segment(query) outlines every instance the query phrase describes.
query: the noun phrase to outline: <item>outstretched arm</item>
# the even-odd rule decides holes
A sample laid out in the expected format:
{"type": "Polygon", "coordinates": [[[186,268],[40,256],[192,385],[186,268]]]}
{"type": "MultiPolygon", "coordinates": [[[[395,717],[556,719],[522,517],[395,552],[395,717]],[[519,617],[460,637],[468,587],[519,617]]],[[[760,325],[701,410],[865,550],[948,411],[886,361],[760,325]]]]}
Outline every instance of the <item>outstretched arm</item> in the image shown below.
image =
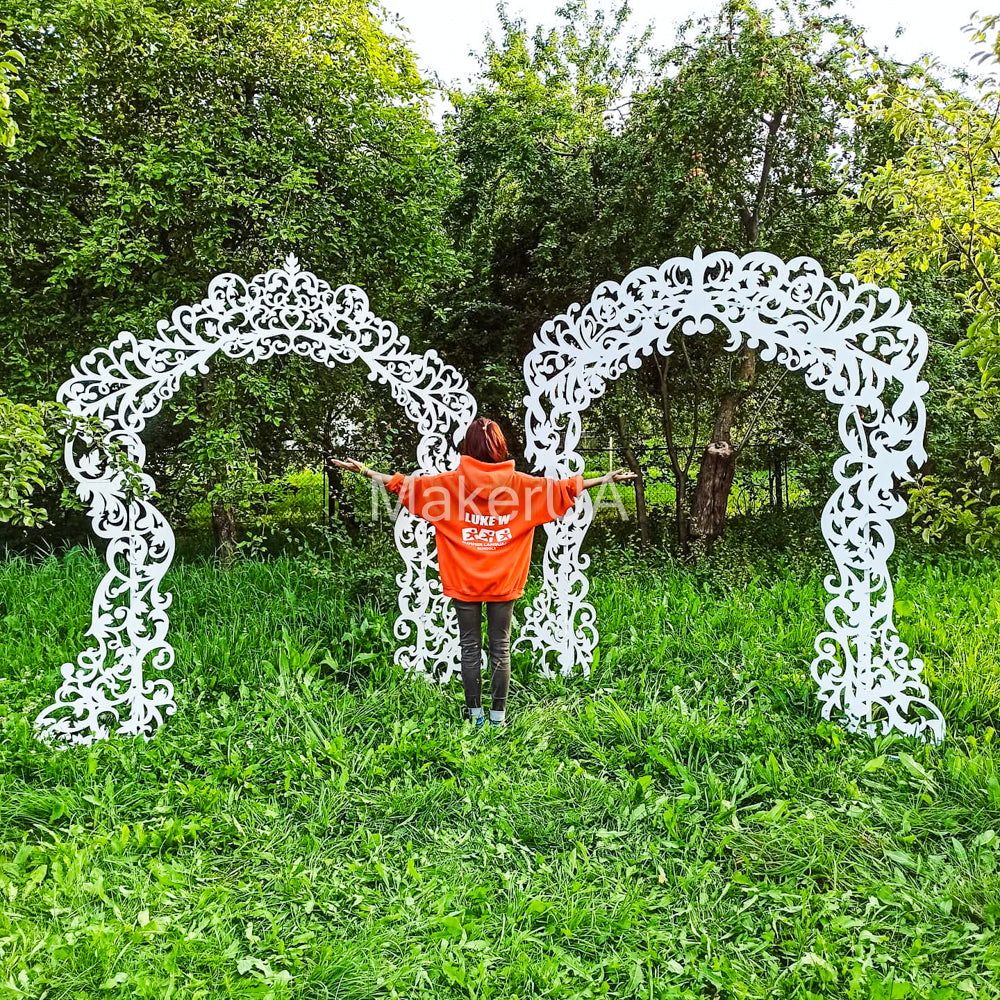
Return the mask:
{"type": "Polygon", "coordinates": [[[352,459],[344,461],[334,459],[333,464],[348,471],[354,472],[385,484],[393,477],[370,469],[362,463],[352,459]]]}
{"type": "Polygon", "coordinates": [[[589,489],[604,484],[612,482],[623,482],[633,480],[637,478],[635,473],[622,469],[609,471],[607,474],[596,478],[583,480],[583,489],[589,489]]]}
{"type": "Polygon", "coordinates": [[[566,514],[584,490],[607,483],[627,481],[636,478],[634,474],[620,469],[592,479],[585,479],[579,474],[560,479],[537,477],[525,477],[528,485],[526,510],[530,525],[536,526],[548,523],[566,514]],[[531,497],[540,490],[547,502],[531,507],[531,497]]]}

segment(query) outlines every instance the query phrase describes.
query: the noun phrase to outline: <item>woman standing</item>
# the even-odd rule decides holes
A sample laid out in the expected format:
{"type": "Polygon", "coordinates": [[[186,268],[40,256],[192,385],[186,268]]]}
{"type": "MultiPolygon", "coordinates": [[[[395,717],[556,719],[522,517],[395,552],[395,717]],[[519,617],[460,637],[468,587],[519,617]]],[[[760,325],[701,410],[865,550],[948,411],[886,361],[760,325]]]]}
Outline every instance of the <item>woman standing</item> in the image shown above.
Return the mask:
{"type": "Polygon", "coordinates": [[[390,492],[397,494],[406,510],[434,524],[443,594],[452,599],[459,623],[462,677],[466,706],[477,729],[484,725],[481,685],[482,604],[486,604],[487,630],[491,670],[491,726],[504,729],[510,673],[509,641],[514,600],[522,596],[529,566],[534,528],[566,514],[583,490],[606,483],[635,479],[634,473],[619,469],[588,481],[577,475],[559,481],[516,472],[500,427],[494,421],[479,417],[469,426],[458,469],[445,473],[429,475],[384,475],[354,460],[338,461],[334,464],[383,483],[390,492]]]}

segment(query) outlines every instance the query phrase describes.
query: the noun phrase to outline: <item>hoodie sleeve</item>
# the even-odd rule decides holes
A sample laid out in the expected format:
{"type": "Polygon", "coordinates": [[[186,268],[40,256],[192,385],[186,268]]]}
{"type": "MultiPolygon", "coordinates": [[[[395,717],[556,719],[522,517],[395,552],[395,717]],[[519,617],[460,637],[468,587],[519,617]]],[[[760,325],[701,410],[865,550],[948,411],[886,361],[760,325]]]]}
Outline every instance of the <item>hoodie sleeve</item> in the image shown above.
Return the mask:
{"type": "Polygon", "coordinates": [[[415,502],[418,494],[422,492],[416,483],[421,477],[417,475],[406,475],[398,472],[393,474],[385,485],[388,492],[398,496],[401,504],[410,512],[414,512],[415,502]]]}
{"type": "Polygon", "coordinates": [[[425,499],[428,490],[431,486],[440,485],[440,475],[422,475],[416,474],[406,475],[396,472],[385,485],[387,491],[398,496],[402,506],[412,513],[419,517],[424,517],[425,499]]]}
{"type": "Polygon", "coordinates": [[[554,479],[538,477],[531,477],[531,484],[529,488],[529,500],[525,511],[529,524],[536,525],[548,523],[565,514],[574,504],[579,495],[583,492],[583,478],[580,474],[563,479],[554,479]]]}

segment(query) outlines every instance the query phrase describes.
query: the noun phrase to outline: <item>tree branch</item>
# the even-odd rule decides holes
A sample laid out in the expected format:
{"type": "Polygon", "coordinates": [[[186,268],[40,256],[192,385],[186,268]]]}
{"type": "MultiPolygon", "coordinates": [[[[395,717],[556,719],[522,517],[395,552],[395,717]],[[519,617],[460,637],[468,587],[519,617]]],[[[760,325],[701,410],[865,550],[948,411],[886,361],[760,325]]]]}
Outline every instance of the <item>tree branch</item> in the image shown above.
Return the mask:
{"type": "Polygon", "coordinates": [[[775,381],[762,401],[748,425],[747,430],[736,449],[737,456],[742,451],[759,420],[767,403],[778,387],[784,380],[788,373],[786,368],[775,381]]]}

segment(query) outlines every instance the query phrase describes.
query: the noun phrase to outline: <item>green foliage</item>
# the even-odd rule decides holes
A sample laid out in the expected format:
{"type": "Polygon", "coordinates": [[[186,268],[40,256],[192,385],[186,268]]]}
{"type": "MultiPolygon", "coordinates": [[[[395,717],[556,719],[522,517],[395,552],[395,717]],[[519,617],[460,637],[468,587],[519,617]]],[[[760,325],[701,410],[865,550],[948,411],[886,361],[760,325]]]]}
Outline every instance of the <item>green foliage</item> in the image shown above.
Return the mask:
{"type": "MultiPolygon", "coordinates": [[[[58,0],[41,8],[28,0],[12,0],[3,7],[17,47],[28,57],[22,83],[30,98],[18,142],[0,169],[0,198],[5,206],[0,241],[0,385],[21,403],[50,396],[84,352],[110,342],[123,327],[143,337],[180,303],[200,301],[215,274],[229,270],[247,277],[280,264],[289,252],[333,285],[351,281],[367,289],[376,312],[406,327],[456,265],[441,219],[453,169],[428,117],[428,91],[404,42],[384,30],[377,11],[362,0],[262,0],[58,0]]],[[[286,357],[269,362],[254,374],[221,360],[209,381],[186,381],[170,411],[182,415],[176,426],[165,413],[148,431],[151,468],[164,490],[194,479],[250,504],[248,467],[280,476],[291,462],[285,443],[292,439],[313,458],[358,405],[369,415],[395,405],[360,387],[364,376],[286,357]]]]}
{"type": "MultiPolygon", "coordinates": [[[[54,467],[55,460],[62,457],[62,445],[70,436],[77,447],[90,452],[89,471],[95,478],[100,474],[116,474],[124,478],[126,495],[139,490],[141,471],[99,421],[82,419],[71,414],[62,405],[52,402],[41,402],[34,406],[14,402],[0,395],[0,522],[29,527],[43,525],[47,519],[46,509],[31,505],[36,490],[56,483],[61,477],[54,467]]],[[[68,506],[78,506],[72,493],[63,489],[62,502],[68,506]]]]}
{"type": "Polygon", "coordinates": [[[36,408],[25,404],[17,404],[0,396],[0,472],[2,479],[0,490],[0,522],[10,522],[32,526],[45,512],[30,505],[29,498],[37,487],[44,485],[41,475],[51,454],[52,448],[43,413],[36,408]]]}
{"type": "MultiPolygon", "coordinates": [[[[9,50],[0,55],[0,147],[12,147],[19,129],[11,105],[11,96],[17,96],[22,102],[27,102],[27,96],[22,89],[11,86],[17,81],[20,67],[24,66],[24,56],[16,50],[9,50]]],[[[6,40],[6,35],[0,31],[0,43],[6,40]]]]}
{"type": "Polygon", "coordinates": [[[963,354],[977,363],[981,378],[978,386],[967,378],[950,385],[952,410],[961,410],[965,444],[961,475],[949,478],[935,471],[925,475],[910,500],[925,538],[935,538],[956,530],[974,544],[993,544],[1000,536],[1000,480],[997,467],[997,428],[1000,423],[1000,275],[1000,207],[995,192],[996,150],[1000,142],[1000,98],[995,71],[1000,39],[996,32],[997,18],[980,18],[972,38],[990,46],[976,61],[991,63],[989,74],[970,75],[962,92],[945,88],[934,78],[935,65],[913,70],[902,80],[880,78],[877,67],[871,67],[878,85],[858,110],[859,118],[890,128],[903,150],[868,173],[854,201],[881,215],[880,225],[843,236],[856,253],[853,269],[867,279],[899,285],[912,274],[933,270],[956,276],[960,286],[955,293],[970,321],[960,344],[963,354]]]}
{"type": "Polygon", "coordinates": [[[998,501],[997,443],[1000,439],[1000,412],[980,409],[980,414],[970,414],[970,401],[977,398],[978,371],[974,362],[947,343],[932,342],[929,358],[923,374],[930,386],[926,397],[928,410],[927,449],[929,460],[907,497],[911,522],[926,542],[959,539],[976,548],[995,546],[1000,537],[1000,507],[998,501]]]}
{"type": "Polygon", "coordinates": [[[291,559],[242,563],[226,575],[201,562],[171,570],[179,710],[151,742],[114,740],[89,748],[49,749],[33,741],[27,721],[51,696],[60,663],[80,648],[102,563],[90,555],[0,565],[0,612],[10,635],[0,677],[0,977],[25,996],[190,997],[338,996],[343,998],[545,996],[560,1000],[602,996],[994,1000],[998,973],[1000,756],[993,728],[1000,719],[1000,570],[995,561],[906,559],[896,578],[901,637],[928,658],[934,697],[947,707],[952,736],[940,747],[854,737],[822,719],[807,668],[825,597],[819,569],[773,560],[740,587],[720,587],[665,560],[638,563],[625,553],[601,552],[592,588],[602,629],[601,655],[591,680],[541,680],[528,658],[515,659],[510,732],[502,739],[461,730],[461,692],[404,678],[390,663],[394,642],[386,616],[396,599],[385,550],[336,547],[291,559]]]}
{"type": "MultiPolygon", "coordinates": [[[[244,520],[264,528],[274,527],[283,528],[317,526],[323,522],[325,510],[324,479],[322,473],[306,469],[289,473],[278,480],[262,484],[254,478],[253,486],[245,487],[226,497],[220,492],[210,491],[205,499],[194,504],[184,522],[192,528],[209,529],[212,503],[222,497],[238,505],[245,503],[251,494],[256,504],[238,508],[244,520]]],[[[191,491],[194,496],[206,496],[203,490],[196,488],[191,491]]]]}
{"type": "MultiPolygon", "coordinates": [[[[953,268],[970,276],[965,301],[971,317],[967,348],[977,358],[984,376],[984,387],[990,389],[1000,372],[1000,268],[996,265],[1000,242],[1000,205],[995,196],[995,152],[1000,143],[1000,93],[994,73],[971,78],[966,93],[946,89],[932,76],[932,67],[914,71],[902,81],[883,79],[875,66],[871,67],[879,85],[858,110],[860,116],[889,126],[897,140],[905,143],[904,152],[867,174],[857,200],[869,207],[886,209],[886,218],[877,232],[863,231],[845,238],[851,245],[862,247],[854,263],[861,274],[878,281],[899,282],[910,269],[926,270],[934,264],[944,273],[953,268]],[[877,238],[874,246],[863,246],[873,235],[877,238]]],[[[974,38],[986,43],[988,31],[996,27],[998,18],[981,18],[974,38]]],[[[990,41],[987,55],[994,64],[1000,52],[1000,34],[990,41]]]]}

